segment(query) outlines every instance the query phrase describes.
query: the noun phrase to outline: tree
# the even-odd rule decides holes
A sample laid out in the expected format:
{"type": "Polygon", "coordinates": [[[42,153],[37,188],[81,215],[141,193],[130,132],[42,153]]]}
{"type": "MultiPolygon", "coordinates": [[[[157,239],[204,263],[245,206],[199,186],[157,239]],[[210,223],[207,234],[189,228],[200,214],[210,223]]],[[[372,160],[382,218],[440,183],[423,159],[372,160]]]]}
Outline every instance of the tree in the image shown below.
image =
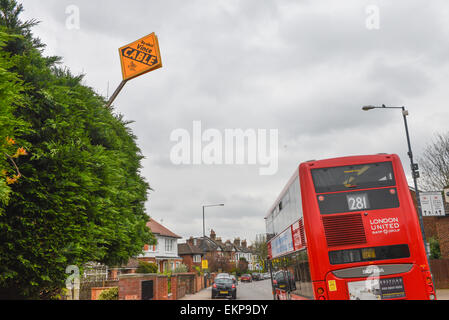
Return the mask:
{"type": "Polygon", "coordinates": [[[246,273],[248,270],[248,261],[243,257],[241,257],[238,262],[237,269],[238,270],[237,272],[241,274],[244,273],[246,273]]]}
{"type": "MultiPolygon", "coordinates": [[[[17,118],[14,114],[17,107],[21,106],[22,102],[21,92],[24,90],[22,82],[17,74],[9,71],[13,66],[10,60],[10,55],[3,50],[7,42],[14,38],[4,32],[4,28],[0,27],[0,124],[1,122],[0,131],[0,203],[4,205],[8,204],[11,190],[10,186],[15,183],[22,176],[16,162],[19,157],[26,154],[25,148],[17,146],[16,135],[27,130],[26,123],[22,120],[17,118]]],[[[2,208],[0,206],[0,216],[2,212],[2,208]]]]}
{"type": "Polygon", "coordinates": [[[257,257],[258,262],[260,266],[263,266],[263,271],[267,271],[266,262],[268,255],[268,247],[265,235],[258,235],[253,243],[253,247],[254,253],[257,257]]]}
{"type": "Polygon", "coordinates": [[[449,186],[449,132],[445,133],[446,134],[437,133],[434,138],[433,142],[428,145],[419,159],[422,175],[420,186],[423,190],[430,191],[440,191],[449,186]]]}
{"type": "Polygon", "coordinates": [[[62,289],[68,276],[65,272],[67,265],[81,266],[90,261],[111,265],[126,263],[129,258],[142,252],[143,245],[156,243],[154,237],[146,226],[149,217],[144,213],[149,185],[140,174],[142,155],[136,143],[136,139],[129,127],[130,122],[105,107],[106,101],[92,89],[82,84],[83,75],[71,75],[69,70],[59,65],[60,57],[43,57],[41,41],[32,36],[31,29],[37,22],[33,21],[21,22],[19,16],[23,8],[13,0],[0,0],[0,67],[0,108],[6,112],[0,115],[0,139],[8,137],[16,141],[14,145],[5,145],[5,140],[0,140],[1,151],[14,155],[8,148],[23,147],[26,152],[14,159],[22,177],[5,188],[6,177],[12,178],[16,169],[8,157],[1,155],[0,164],[9,171],[0,176],[0,291],[0,299],[51,298],[62,289]]]}
{"type": "Polygon", "coordinates": [[[232,263],[230,263],[229,258],[225,256],[221,255],[215,255],[208,258],[208,268],[210,272],[229,272],[232,268],[232,263]]]}

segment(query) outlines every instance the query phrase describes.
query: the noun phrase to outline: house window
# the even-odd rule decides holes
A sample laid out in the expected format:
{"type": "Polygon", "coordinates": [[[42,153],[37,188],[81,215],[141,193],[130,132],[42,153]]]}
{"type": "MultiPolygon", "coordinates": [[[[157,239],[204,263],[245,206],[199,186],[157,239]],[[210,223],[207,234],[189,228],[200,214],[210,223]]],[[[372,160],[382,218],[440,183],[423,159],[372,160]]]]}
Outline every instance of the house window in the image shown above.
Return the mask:
{"type": "Polygon", "coordinates": [[[168,252],[172,252],[174,247],[173,242],[174,244],[174,240],[170,239],[165,239],[165,251],[168,252]]]}
{"type": "Polygon", "coordinates": [[[194,255],[193,260],[194,263],[200,263],[201,261],[201,255],[194,255]]]}

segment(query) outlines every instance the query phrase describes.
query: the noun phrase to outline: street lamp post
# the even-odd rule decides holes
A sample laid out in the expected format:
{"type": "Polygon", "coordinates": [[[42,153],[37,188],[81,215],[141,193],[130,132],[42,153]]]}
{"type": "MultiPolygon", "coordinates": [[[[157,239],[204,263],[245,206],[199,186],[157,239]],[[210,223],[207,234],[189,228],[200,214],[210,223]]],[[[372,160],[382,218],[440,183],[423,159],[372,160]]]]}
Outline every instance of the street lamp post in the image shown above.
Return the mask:
{"type": "MultiPolygon", "coordinates": [[[[204,205],[202,206],[203,222],[203,239],[202,244],[203,254],[203,258],[204,260],[206,256],[206,252],[205,235],[205,208],[208,207],[224,206],[224,204],[214,204],[210,205],[204,205]]],[[[204,285],[206,286],[207,281],[206,278],[206,274],[204,274],[204,285]]]]}
{"type": "Polygon", "coordinates": [[[204,205],[202,206],[203,214],[203,240],[205,237],[205,208],[207,207],[224,206],[224,204],[215,204],[211,205],[204,205]]]}
{"type": "Polygon", "coordinates": [[[410,159],[413,180],[414,182],[415,194],[418,210],[418,216],[421,229],[422,236],[426,253],[428,259],[429,261],[429,252],[427,248],[427,243],[425,234],[420,200],[418,187],[417,182],[417,178],[419,178],[418,164],[414,163],[409,134],[408,126],[407,122],[408,110],[406,110],[404,106],[400,107],[386,107],[385,105],[379,106],[375,106],[370,105],[362,107],[362,110],[367,111],[374,109],[402,109],[402,113],[404,122],[408,147],[408,155],[410,159]]]}

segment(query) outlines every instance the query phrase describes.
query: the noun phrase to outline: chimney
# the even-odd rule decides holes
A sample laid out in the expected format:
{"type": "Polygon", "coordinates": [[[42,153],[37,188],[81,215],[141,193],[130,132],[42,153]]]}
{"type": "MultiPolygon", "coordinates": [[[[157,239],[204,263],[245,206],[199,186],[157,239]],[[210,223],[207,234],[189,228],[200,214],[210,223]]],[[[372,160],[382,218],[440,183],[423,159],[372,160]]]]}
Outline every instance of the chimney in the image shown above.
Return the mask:
{"type": "Polygon", "coordinates": [[[214,230],[212,229],[211,228],[210,238],[213,240],[215,240],[216,236],[216,234],[214,230]]]}
{"type": "Polygon", "coordinates": [[[237,245],[235,246],[240,247],[240,238],[235,238],[234,241],[234,245],[237,245]]]}
{"type": "Polygon", "coordinates": [[[241,244],[243,248],[247,248],[247,243],[246,239],[242,241],[241,244]]]}
{"type": "Polygon", "coordinates": [[[187,241],[188,244],[193,245],[194,245],[194,239],[192,235],[187,241]]]}

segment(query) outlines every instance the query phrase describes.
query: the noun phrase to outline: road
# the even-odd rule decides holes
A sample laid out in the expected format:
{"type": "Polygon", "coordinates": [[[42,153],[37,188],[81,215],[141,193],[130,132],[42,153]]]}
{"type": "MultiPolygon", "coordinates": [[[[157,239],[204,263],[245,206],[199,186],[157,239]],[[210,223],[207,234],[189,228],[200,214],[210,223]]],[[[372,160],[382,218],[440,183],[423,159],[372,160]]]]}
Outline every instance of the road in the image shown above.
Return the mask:
{"type": "MultiPolygon", "coordinates": [[[[267,280],[255,281],[251,283],[239,283],[237,287],[237,300],[272,300],[273,298],[271,290],[271,282],[268,278],[267,280]]],[[[211,300],[211,287],[210,287],[195,294],[187,295],[179,300],[211,300]]],[[[437,290],[437,299],[442,300],[449,300],[449,289],[444,290],[437,290]]]]}
{"type": "MultiPolygon", "coordinates": [[[[237,300],[273,300],[273,298],[270,279],[264,279],[266,280],[255,281],[248,283],[244,282],[244,283],[239,282],[237,286],[237,300]]],[[[211,300],[211,287],[210,287],[192,295],[187,295],[179,300],[211,300]]],[[[219,298],[215,300],[220,300],[219,298]]]]}

